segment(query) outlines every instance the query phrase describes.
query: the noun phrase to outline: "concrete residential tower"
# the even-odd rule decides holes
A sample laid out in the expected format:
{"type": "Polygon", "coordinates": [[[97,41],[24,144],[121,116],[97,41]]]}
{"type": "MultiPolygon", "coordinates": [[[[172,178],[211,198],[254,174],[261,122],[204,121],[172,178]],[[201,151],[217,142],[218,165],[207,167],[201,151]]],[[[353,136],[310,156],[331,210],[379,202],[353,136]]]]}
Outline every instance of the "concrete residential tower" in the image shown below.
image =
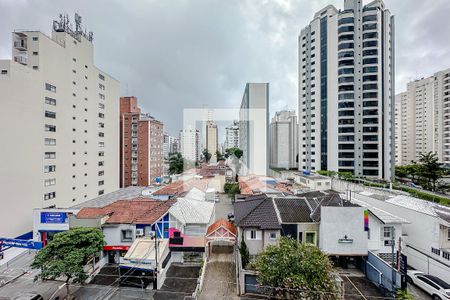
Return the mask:
{"type": "Polygon", "coordinates": [[[295,111],[280,111],[275,114],[270,125],[270,168],[278,168],[289,169],[298,168],[297,158],[298,160],[298,132],[297,119],[295,111]]]}
{"type": "Polygon", "coordinates": [[[210,163],[216,163],[217,161],[217,151],[219,150],[218,145],[218,129],[217,125],[213,122],[212,121],[208,121],[206,125],[206,148],[211,155],[210,163]]]}
{"type": "Polygon", "coordinates": [[[226,127],[226,138],[224,146],[224,150],[235,147],[239,149],[239,122],[234,120],[233,125],[226,127]]]}
{"type": "Polygon", "coordinates": [[[244,165],[244,173],[260,175],[266,175],[268,168],[268,146],[269,148],[268,129],[269,83],[247,83],[242,100],[240,109],[239,128],[239,144],[243,152],[242,161],[244,165]]]}
{"type": "Polygon", "coordinates": [[[199,149],[199,131],[195,129],[190,128],[186,128],[180,131],[180,135],[179,139],[180,143],[180,153],[182,154],[183,158],[189,161],[194,162],[198,161],[200,152],[199,149]]]}
{"type": "Polygon", "coordinates": [[[14,237],[32,230],[32,214],[34,208],[45,207],[69,207],[113,191],[119,188],[119,82],[94,66],[92,34],[84,34],[79,18],[74,30],[70,29],[67,17],[61,17],[60,21],[55,21],[51,37],[39,31],[28,31],[12,32],[12,60],[0,60],[0,99],[2,107],[0,111],[0,120],[3,130],[0,131],[0,139],[7,142],[0,149],[0,185],[4,198],[0,212],[0,218],[4,226],[0,226],[0,236],[14,237]]]}
{"type": "Polygon", "coordinates": [[[363,6],[361,0],[344,0],[344,10],[339,11],[333,6],[328,6],[316,13],[310,24],[301,31],[299,38],[299,136],[300,151],[299,170],[328,170],[350,172],[357,176],[365,176],[390,180],[393,174],[394,158],[394,35],[394,19],[381,1],[377,0],[363,6]]]}
{"type": "Polygon", "coordinates": [[[396,133],[395,137],[396,141],[396,164],[401,165],[408,164],[419,159],[421,153],[425,153],[432,152],[437,154],[440,162],[450,164],[450,123],[449,119],[450,115],[450,79],[450,68],[436,73],[432,76],[408,83],[406,92],[401,93],[396,96],[396,108],[395,115],[396,133]]]}
{"type": "Polygon", "coordinates": [[[142,114],[137,102],[137,97],[120,97],[120,150],[120,187],[137,186],[147,186],[154,182],[156,178],[163,176],[163,124],[148,114],[142,114]]]}

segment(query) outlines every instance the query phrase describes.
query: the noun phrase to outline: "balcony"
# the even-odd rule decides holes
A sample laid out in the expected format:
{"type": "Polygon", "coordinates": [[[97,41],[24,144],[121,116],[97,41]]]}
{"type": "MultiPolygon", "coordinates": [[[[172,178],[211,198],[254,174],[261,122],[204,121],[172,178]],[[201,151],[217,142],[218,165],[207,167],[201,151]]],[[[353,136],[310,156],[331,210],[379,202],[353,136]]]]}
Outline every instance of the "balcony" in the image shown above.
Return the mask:
{"type": "Polygon", "coordinates": [[[27,57],[25,56],[19,55],[14,57],[14,61],[24,65],[27,65],[27,57]]]}
{"type": "Polygon", "coordinates": [[[27,40],[25,39],[19,39],[15,41],[14,42],[14,48],[21,51],[27,51],[27,40]]]}

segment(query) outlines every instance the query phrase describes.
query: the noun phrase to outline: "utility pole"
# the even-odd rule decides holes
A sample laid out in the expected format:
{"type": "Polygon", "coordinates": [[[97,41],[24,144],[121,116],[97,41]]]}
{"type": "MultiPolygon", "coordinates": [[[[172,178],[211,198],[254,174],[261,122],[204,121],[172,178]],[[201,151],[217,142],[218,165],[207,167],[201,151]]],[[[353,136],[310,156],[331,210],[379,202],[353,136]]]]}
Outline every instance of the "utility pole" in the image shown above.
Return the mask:
{"type": "Polygon", "coordinates": [[[392,229],[392,233],[391,231],[392,236],[391,245],[392,263],[391,265],[392,271],[391,281],[392,283],[392,291],[396,290],[395,289],[396,273],[395,274],[394,260],[395,242],[395,227],[391,227],[392,229]]]}
{"type": "Polygon", "coordinates": [[[156,228],[154,236],[155,240],[155,267],[153,273],[154,277],[153,286],[154,290],[157,290],[158,284],[157,286],[158,268],[158,239],[157,232],[159,229],[158,223],[157,225],[156,223],[155,230],[156,228]]]}

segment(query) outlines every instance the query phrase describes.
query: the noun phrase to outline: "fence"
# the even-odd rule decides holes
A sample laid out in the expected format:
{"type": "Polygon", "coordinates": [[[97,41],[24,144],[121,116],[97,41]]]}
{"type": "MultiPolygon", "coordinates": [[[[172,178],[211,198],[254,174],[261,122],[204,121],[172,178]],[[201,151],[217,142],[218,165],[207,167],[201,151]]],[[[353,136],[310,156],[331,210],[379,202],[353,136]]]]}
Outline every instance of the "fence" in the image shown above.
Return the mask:
{"type": "Polygon", "coordinates": [[[196,288],[192,295],[192,299],[197,299],[198,295],[201,293],[203,286],[205,274],[206,274],[207,262],[206,254],[204,254],[203,260],[203,264],[200,270],[200,276],[198,279],[196,288]]]}
{"type": "Polygon", "coordinates": [[[401,274],[386,262],[382,259],[373,253],[369,251],[369,252],[365,267],[365,272],[366,276],[371,282],[375,284],[384,295],[389,297],[394,295],[396,290],[401,287],[401,274]]]}

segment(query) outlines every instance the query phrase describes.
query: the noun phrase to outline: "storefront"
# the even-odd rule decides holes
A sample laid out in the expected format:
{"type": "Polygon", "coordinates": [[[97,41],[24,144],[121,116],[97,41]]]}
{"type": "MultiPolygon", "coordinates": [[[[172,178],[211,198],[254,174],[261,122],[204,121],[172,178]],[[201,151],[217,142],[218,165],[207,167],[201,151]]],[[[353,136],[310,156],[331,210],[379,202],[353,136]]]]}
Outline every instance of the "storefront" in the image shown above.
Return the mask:
{"type": "Polygon", "coordinates": [[[60,232],[69,230],[69,215],[77,212],[79,210],[73,209],[35,209],[33,217],[33,240],[42,242],[44,247],[53,239],[54,235],[60,232]]]}
{"type": "Polygon", "coordinates": [[[103,247],[105,254],[108,258],[108,263],[111,264],[118,264],[123,263],[123,259],[125,255],[130,247],[131,246],[123,245],[115,245],[113,246],[111,245],[107,245],[103,247]]]}

